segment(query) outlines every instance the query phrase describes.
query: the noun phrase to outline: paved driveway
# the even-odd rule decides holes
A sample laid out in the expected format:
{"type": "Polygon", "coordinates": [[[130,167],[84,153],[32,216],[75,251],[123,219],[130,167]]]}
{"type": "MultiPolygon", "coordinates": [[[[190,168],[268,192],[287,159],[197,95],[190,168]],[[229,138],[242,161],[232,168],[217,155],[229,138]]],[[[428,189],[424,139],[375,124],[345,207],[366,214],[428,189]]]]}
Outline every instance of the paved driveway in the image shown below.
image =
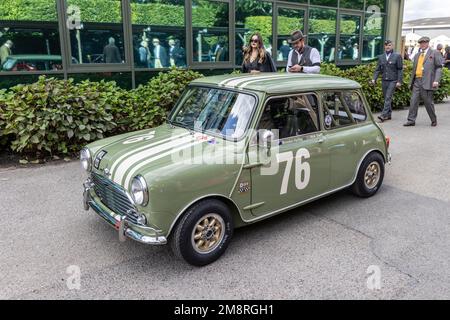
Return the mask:
{"type": "Polygon", "coordinates": [[[238,230],[226,254],[218,262],[203,268],[195,268],[175,259],[168,247],[149,247],[130,241],[119,243],[115,232],[91,211],[85,213],[81,204],[81,185],[85,176],[77,162],[18,169],[0,169],[0,206],[2,229],[0,236],[0,299],[86,298],[91,299],[125,298],[140,299],[324,299],[346,298],[367,299],[450,298],[450,121],[450,104],[437,105],[439,127],[431,128],[425,110],[421,108],[416,128],[401,127],[406,117],[406,111],[395,112],[393,120],[382,125],[392,141],[393,164],[388,167],[384,186],[375,197],[365,200],[358,199],[345,191],[255,225],[238,230]],[[381,290],[368,289],[367,280],[377,275],[379,270],[381,278],[381,290]],[[66,284],[77,284],[71,280],[78,269],[81,273],[80,288],[70,290],[66,284]]]}

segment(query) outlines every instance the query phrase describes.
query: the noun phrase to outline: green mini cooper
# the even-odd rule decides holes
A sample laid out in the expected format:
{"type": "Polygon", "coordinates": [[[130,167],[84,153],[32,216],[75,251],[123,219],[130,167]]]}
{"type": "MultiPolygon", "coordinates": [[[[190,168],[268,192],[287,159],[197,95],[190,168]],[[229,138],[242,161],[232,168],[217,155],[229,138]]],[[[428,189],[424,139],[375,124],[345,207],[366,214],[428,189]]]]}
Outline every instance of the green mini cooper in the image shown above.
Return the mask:
{"type": "Polygon", "coordinates": [[[298,74],[248,74],[207,77],[193,81],[186,90],[164,124],[157,128],[115,136],[89,144],[81,152],[82,165],[89,175],[84,185],[84,204],[86,211],[90,208],[118,230],[120,241],[130,238],[145,244],[161,245],[169,242],[175,254],[192,265],[201,266],[213,262],[223,254],[232,238],[234,229],[268,218],[348,187],[359,197],[369,197],[375,194],[382,184],[386,163],[390,162],[389,141],[374,120],[359,84],[350,80],[329,76],[298,74]]]}

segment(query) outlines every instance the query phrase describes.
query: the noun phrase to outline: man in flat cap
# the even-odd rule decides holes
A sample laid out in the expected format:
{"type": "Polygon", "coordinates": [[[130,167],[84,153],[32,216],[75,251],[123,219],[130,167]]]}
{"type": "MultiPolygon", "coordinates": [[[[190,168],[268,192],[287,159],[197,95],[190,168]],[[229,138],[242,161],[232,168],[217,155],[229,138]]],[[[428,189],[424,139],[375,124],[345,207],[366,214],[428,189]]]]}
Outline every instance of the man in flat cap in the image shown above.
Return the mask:
{"type": "Polygon", "coordinates": [[[288,41],[293,47],[288,56],[288,61],[286,71],[289,73],[313,73],[317,74],[320,73],[320,69],[321,61],[320,54],[318,50],[312,47],[305,45],[305,41],[303,33],[299,29],[291,34],[290,38],[288,41]]]}
{"type": "Polygon", "coordinates": [[[438,89],[442,73],[442,60],[440,54],[436,51],[429,47],[430,37],[421,37],[418,41],[420,48],[418,54],[414,57],[414,61],[410,85],[412,92],[412,96],[409,109],[408,120],[403,126],[414,126],[417,117],[420,98],[423,99],[427,112],[431,120],[431,126],[437,126],[437,119],[433,102],[433,92],[438,89]]]}
{"type": "Polygon", "coordinates": [[[0,70],[1,70],[3,65],[6,61],[7,59],[12,53],[11,49],[13,45],[13,43],[11,40],[7,40],[0,48],[0,70]]]}
{"type": "Polygon", "coordinates": [[[386,40],[384,44],[385,52],[378,57],[378,63],[373,77],[372,84],[375,84],[380,75],[382,79],[382,88],[384,99],[384,107],[382,113],[378,117],[381,122],[391,119],[392,109],[392,98],[396,88],[401,87],[403,80],[403,61],[402,56],[393,50],[393,44],[391,40],[386,40]]]}

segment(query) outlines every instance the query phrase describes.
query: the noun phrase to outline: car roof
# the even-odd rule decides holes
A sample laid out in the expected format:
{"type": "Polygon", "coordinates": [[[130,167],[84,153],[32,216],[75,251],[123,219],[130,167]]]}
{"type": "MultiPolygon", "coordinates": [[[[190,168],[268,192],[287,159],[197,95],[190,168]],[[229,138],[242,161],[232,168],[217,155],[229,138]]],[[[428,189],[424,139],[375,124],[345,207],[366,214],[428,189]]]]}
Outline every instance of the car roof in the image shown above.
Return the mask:
{"type": "Polygon", "coordinates": [[[8,59],[21,60],[25,59],[28,60],[61,60],[61,55],[46,55],[26,54],[22,54],[20,55],[12,55],[8,56],[8,59]]]}
{"type": "Polygon", "coordinates": [[[192,84],[199,85],[210,85],[233,89],[245,89],[265,92],[269,94],[292,93],[303,91],[309,91],[333,89],[357,89],[362,88],[360,84],[354,81],[347,79],[338,77],[314,74],[273,73],[261,73],[259,74],[223,75],[200,78],[193,81],[192,84]]]}

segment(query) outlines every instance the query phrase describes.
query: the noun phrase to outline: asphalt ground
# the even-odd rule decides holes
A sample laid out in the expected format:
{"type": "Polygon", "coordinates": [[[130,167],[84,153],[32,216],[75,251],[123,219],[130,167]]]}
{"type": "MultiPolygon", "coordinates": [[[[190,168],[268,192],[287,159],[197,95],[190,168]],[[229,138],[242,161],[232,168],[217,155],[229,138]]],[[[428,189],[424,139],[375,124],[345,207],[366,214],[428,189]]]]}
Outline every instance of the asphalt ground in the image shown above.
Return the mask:
{"type": "Polygon", "coordinates": [[[424,108],[420,108],[416,127],[402,127],[406,119],[407,110],[394,112],[392,121],[381,124],[391,139],[392,165],[387,167],[384,185],[375,197],[363,200],[343,191],[305,206],[237,231],[225,255],[215,263],[202,268],[193,267],[175,258],[168,246],[150,247],[131,241],[120,243],[116,232],[92,211],[85,212],[82,207],[82,186],[85,176],[78,162],[61,163],[27,168],[0,168],[0,206],[2,230],[0,234],[0,299],[298,299],[450,299],[450,103],[436,105],[439,126],[433,129],[424,108]],[[73,280],[79,269],[79,283],[73,280]]]}

